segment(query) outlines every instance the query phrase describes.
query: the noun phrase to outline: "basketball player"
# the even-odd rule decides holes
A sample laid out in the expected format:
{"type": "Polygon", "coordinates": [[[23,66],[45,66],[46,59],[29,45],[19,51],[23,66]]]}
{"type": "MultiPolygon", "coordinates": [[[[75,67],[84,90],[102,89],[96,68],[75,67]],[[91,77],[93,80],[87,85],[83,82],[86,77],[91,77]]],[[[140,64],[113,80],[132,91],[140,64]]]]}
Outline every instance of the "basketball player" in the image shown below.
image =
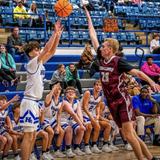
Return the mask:
{"type": "Polygon", "coordinates": [[[68,158],[71,158],[75,156],[75,155],[72,151],[71,145],[72,143],[72,139],[73,131],[72,127],[69,122],[69,120],[72,118],[77,123],[74,130],[78,134],[81,134],[77,136],[75,141],[77,144],[76,143],[76,149],[81,152],[82,155],[83,153],[79,150],[81,149],[77,149],[78,148],[82,138],[83,134],[85,130],[85,127],[83,125],[82,119],[75,113],[72,106],[76,106],[77,105],[77,101],[75,100],[74,102],[75,94],[75,88],[71,87],[67,87],[65,91],[66,96],[63,101],[62,105],[59,111],[61,115],[61,123],[63,130],[64,128],[65,134],[65,138],[64,136],[66,147],[66,154],[68,158]],[[81,131],[78,133],[77,132],[77,131],[81,131]]]}
{"type": "Polygon", "coordinates": [[[3,149],[2,159],[7,160],[8,154],[9,149],[10,149],[13,142],[13,140],[11,136],[9,134],[7,130],[9,129],[9,126],[6,125],[6,120],[8,113],[8,107],[10,104],[19,100],[19,96],[18,95],[14,96],[11,100],[7,101],[7,97],[2,95],[1,97],[0,95],[0,135],[2,136],[2,140],[5,142],[6,140],[6,144],[3,149]]]}
{"type": "MultiPolygon", "coordinates": [[[[60,147],[63,141],[64,136],[64,132],[59,121],[59,116],[58,112],[62,104],[62,98],[60,96],[62,90],[61,86],[59,82],[56,82],[52,87],[52,89],[48,95],[46,96],[44,106],[45,104],[44,115],[45,118],[43,126],[44,130],[45,130],[50,134],[49,132],[52,132],[58,135],[57,138],[56,145],[55,149],[54,156],[58,158],[63,158],[67,156],[60,151],[60,147]]],[[[51,145],[52,140],[50,137],[49,143],[50,141],[49,146],[51,145]]]]}
{"type": "Polygon", "coordinates": [[[27,74],[27,83],[26,88],[24,93],[24,97],[21,103],[20,112],[20,122],[21,124],[24,128],[24,135],[21,147],[21,156],[22,160],[28,160],[30,156],[32,147],[33,146],[35,142],[37,126],[39,122],[39,109],[37,101],[38,101],[42,98],[43,90],[43,81],[45,69],[43,65],[43,64],[51,58],[54,54],[59,43],[60,38],[63,30],[63,28],[60,21],[55,22],[55,28],[54,32],[47,43],[42,51],[43,52],[40,52],[40,48],[38,43],[36,42],[30,42],[29,44],[25,45],[24,50],[30,59],[30,60],[26,66],[27,74]]]}
{"type": "Polygon", "coordinates": [[[114,119],[117,124],[122,130],[127,140],[131,145],[138,159],[138,160],[142,160],[144,159],[143,154],[148,160],[157,159],[152,156],[144,142],[142,142],[140,138],[137,135],[133,127],[133,121],[135,120],[135,116],[133,114],[133,107],[132,107],[130,98],[126,90],[125,89],[124,83],[125,75],[124,73],[128,73],[132,75],[136,76],[148,82],[155,92],[159,92],[160,90],[160,86],[156,84],[147,76],[142,72],[136,69],[129,65],[126,61],[119,57],[118,57],[114,55],[118,52],[119,46],[119,44],[117,40],[112,38],[108,39],[100,46],[97,37],[95,30],[93,26],[91,18],[89,13],[85,6],[84,8],[88,21],[89,32],[92,43],[93,46],[98,55],[99,63],[100,61],[100,66],[99,66],[102,85],[103,91],[108,103],[109,108],[114,119]]]}
{"type": "MultiPolygon", "coordinates": [[[[98,139],[100,130],[99,119],[100,107],[103,103],[102,100],[102,94],[101,90],[102,90],[101,82],[99,80],[94,83],[93,90],[89,91],[88,89],[84,94],[82,100],[83,116],[86,127],[86,131],[84,136],[85,150],[86,154],[97,153],[101,153],[102,151],[98,149],[98,148],[96,143],[98,139]],[[91,150],[90,151],[89,144],[90,136],[92,131],[89,126],[90,125],[91,125],[93,129],[92,146],[91,150]]],[[[108,149],[105,147],[106,149],[103,148],[103,149],[106,153],[108,149]]]]}

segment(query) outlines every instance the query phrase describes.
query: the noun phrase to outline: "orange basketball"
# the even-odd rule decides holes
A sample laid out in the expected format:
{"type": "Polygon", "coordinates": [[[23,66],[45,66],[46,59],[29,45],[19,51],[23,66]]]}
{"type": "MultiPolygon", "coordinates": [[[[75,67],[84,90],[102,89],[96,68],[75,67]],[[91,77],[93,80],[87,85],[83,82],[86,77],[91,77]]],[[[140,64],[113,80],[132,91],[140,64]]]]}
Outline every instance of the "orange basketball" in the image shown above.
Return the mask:
{"type": "Polygon", "coordinates": [[[58,0],[56,4],[54,6],[55,11],[58,16],[62,17],[66,17],[70,15],[73,9],[73,8],[72,4],[67,1],[69,0],[58,0]]]}

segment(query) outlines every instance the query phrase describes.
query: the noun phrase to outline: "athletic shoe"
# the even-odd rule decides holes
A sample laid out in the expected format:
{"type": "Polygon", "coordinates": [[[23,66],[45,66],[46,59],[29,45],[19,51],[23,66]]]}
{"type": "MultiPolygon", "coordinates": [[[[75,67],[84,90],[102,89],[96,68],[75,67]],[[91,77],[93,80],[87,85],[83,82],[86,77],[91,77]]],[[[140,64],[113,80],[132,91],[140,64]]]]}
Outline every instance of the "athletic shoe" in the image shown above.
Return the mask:
{"type": "Polygon", "coordinates": [[[49,158],[47,153],[43,153],[40,158],[42,160],[50,160],[50,158],[49,158]]]}
{"type": "Polygon", "coordinates": [[[74,151],[75,154],[79,156],[82,156],[86,154],[79,149],[81,148],[76,148],[74,151]]]}
{"type": "Polygon", "coordinates": [[[102,152],[102,151],[98,149],[97,145],[94,145],[91,149],[91,150],[93,153],[97,153],[98,154],[102,152]]]}
{"type": "Polygon", "coordinates": [[[50,151],[45,153],[47,154],[47,156],[50,160],[54,160],[53,156],[51,155],[50,151]]]}
{"type": "Polygon", "coordinates": [[[108,146],[110,145],[107,144],[103,145],[102,150],[102,151],[108,153],[112,152],[112,149],[108,146]]]}
{"type": "Polygon", "coordinates": [[[57,158],[63,158],[67,156],[64,154],[59,150],[56,150],[58,151],[54,152],[54,156],[57,158]]]}
{"type": "Polygon", "coordinates": [[[114,151],[118,151],[120,149],[112,144],[108,146],[110,147],[109,148],[113,149],[111,150],[114,151]]]}
{"type": "Polygon", "coordinates": [[[72,158],[76,156],[77,155],[73,153],[71,148],[66,150],[66,154],[68,158],[72,158]]]}
{"type": "Polygon", "coordinates": [[[130,151],[134,150],[133,149],[132,147],[129,143],[124,146],[125,150],[130,151]]]}
{"type": "Polygon", "coordinates": [[[84,150],[87,155],[91,155],[92,153],[88,144],[87,146],[85,146],[84,150]]]}
{"type": "Polygon", "coordinates": [[[37,160],[37,159],[34,153],[33,152],[30,156],[30,160],[37,160]]]}
{"type": "Polygon", "coordinates": [[[21,159],[19,155],[18,155],[13,159],[16,160],[21,160],[21,159]]]}

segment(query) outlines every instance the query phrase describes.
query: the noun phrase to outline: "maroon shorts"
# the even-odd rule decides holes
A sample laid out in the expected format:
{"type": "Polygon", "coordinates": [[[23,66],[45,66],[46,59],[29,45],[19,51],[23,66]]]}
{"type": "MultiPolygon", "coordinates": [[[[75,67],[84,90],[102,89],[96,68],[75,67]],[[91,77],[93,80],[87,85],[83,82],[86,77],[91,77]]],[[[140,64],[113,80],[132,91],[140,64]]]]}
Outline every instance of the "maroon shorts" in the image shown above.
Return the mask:
{"type": "Polygon", "coordinates": [[[127,98],[120,97],[122,98],[118,99],[113,102],[108,104],[109,108],[114,120],[120,129],[121,127],[122,129],[122,123],[128,122],[131,121],[135,121],[135,115],[131,102],[130,98],[128,96],[128,100],[127,98]]]}

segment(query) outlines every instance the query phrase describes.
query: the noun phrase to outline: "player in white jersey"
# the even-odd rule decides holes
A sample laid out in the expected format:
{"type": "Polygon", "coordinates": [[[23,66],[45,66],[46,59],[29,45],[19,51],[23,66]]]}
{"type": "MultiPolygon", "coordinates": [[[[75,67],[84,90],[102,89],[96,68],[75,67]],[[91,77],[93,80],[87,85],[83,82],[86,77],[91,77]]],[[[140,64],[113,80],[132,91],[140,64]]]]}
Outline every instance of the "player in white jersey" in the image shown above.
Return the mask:
{"type": "Polygon", "coordinates": [[[9,126],[9,133],[11,136],[13,140],[12,148],[13,148],[14,155],[14,159],[16,160],[20,160],[20,157],[18,153],[18,141],[21,140],[22,140],[23,134],[23,128],[24,127],[20,126],[19,120],[20,114],[20,102],[16,102],[12,107],[12,112],[10,113],[8,118],[9,118],[8,124],[9,126]]]}
{"type": "MultiPolygon", "coordinates": [[[[63,141],[64,133],[63,129],[61,127],[60,120],[58,120],[58,119],[60,115],[58,113],[60,106],[61,108],[62,102],[62,98],[60,96],[62,89],[59,82],[56,82],[52,87],[52,89],[48,95],[46,96],[45,101],[45,110],[44,114],[45,118],[44,122],[43,127],[48,133],[52,131],[53,132],[55,131],[56,136],[57,134],[57,139],[55,149],[54,156],[58,158],[63,158],[67,156],[60,151],[60,147],[63,141]]],[[[49,139],[50,143],[49,143],[48,147],[50,147],[52,140],[53,139],[49,139]]]]}
{"type": "Polygon", "coordinates": [[[99,135],[100,130],[99,119],[99,115],[100,107],[102,103],[102,94],[101,89],[102,91],[101,83],[99,80],[95,82],[93,87],[94,89],[90,91],[88,89],[84,94],[82,100],[83,116],[86,128],[86,131],[84,136],[85,150],[86,154],[97,153],[101,153],[102,151],[98,149],[96,142],[97,142],[99,135]],[[95,129],[93,130],[92,143],[92,147],[90,151],[89,142],[92,130],[91,128],[95,129]],[[90,127],[91,126],[93,127],[90,127]]]}
{"type": "Polygon", "coordinates": [[[24,97],[21,103],[20,112],[20,122],[21,124],[24,128],[24,135],[21,147],[21,155],[22,160],[28,160],[30,156],[31,152],[31,148],[32,149],[35,142],[37,126],[39,122],[39,109],[37,101],[38,101],[42,98],[43,90],[43,84],[44,72],[45,70],[43,64],[51,58],[54,54],[59,43],[60,38],[63,30],[63,26],[62,26],[60,21],[55,22],[55,29],[52,35],[42,51],[43,52],[40,52],[40,48],[38,42],[31,42],[28,44],[24,46],[24,50],[30,59],[30,60],[26,66],[27,74],[27,83],[26,88],[24,93],[24,97]]]}
{"type": "MultiPolygon", "coordinates": [[[[82,121],[77,115],[74,111],[72,107],[73,101],[73,100],[70,102],[65,98],[63,101],[62,105],[59,111],[61,116],[61,123],[63,130],[64,128],[65,134],[65,138],[64,136],[66,147],[66,151],[67,157],[69,157],[70,158],[75,156],[75,155],[72,151],[71,146],[72,140],[73,130],[69,123],[69,119],[72,117],[77,124],[79,125],[78,130],[81,130],[83,132],[85,129],[84,125],[83,127],[83,123],[82,121]]],[[[68,99],[68,94],[71,94],[72,97],[76,97],[75,96],[75,88],[71,87],[67,87],[65,91],[66,96],[68,99]]],[[[81,141],[81,136],[77,138],[80,139],[77,141],[81,141]]],[[[73,99],[75,98],[71,98],[73,99]]]]}
{"type": "MultiPolygon", "coordinates": [[[[72,116],[70,116],[69,119],[69,125],[71,125],[73,130],[73,133],[74,137],[73,135],[74,149],[74,153],[79,156],[82,156],[86,154],[80,150],[80,145],[83,138],[84,132],[84,130],[82,130],[77,122],[76,123],[72,116]]],[[[71,87],[66,89],[66,95],[65,100],[69,102],[67,103],[70,103],[74,112],[75,112],[82,123],[83,123],[83,117],[80,103],[78,99],[75,99],[76,93],[76,92],[75,88],[71,87]]]]}
{"type": "Polygon", "coordinates": [[[6,124],[8,112],[8,106],[12,103],[18,101],[19,97],[18,95],[17,97],[17,95],[12,98],[11,100],[7,101],[7,97],[2,95],[1,97],[0,95],[0,131],[1,139],[3,140],[4,144],[6,140],[6,144],[3,149],[2,159],[7,159],[8,155],[8,152],[11,147],[13,141],[11,136],[8,134],[8,130],[9,128],[6,124]]]}

